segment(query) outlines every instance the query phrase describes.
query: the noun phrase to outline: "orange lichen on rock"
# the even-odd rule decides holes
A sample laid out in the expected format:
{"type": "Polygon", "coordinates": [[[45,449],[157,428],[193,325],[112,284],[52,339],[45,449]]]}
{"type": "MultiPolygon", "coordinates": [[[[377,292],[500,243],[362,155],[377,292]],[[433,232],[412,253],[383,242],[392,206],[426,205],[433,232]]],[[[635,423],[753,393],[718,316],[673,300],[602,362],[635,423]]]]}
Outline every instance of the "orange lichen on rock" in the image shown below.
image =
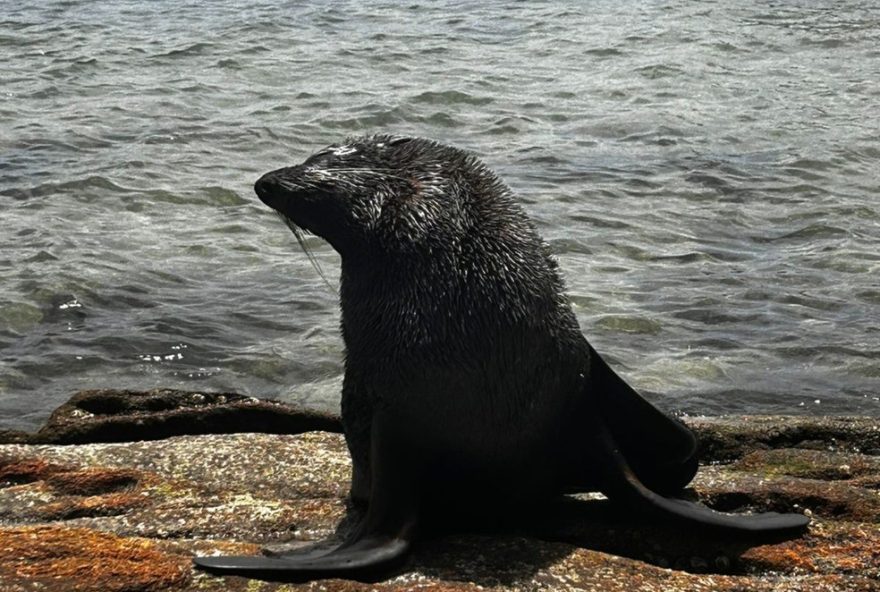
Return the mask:
{"type": "Polygon", "coordinates": [[[43,459],[38,457],[19,457],[7,456],[0,458],[0,487],[33,482],[43,480],[56,473],[69,470],[69,467],[47,462],[43,459]]]}
{"type": "Polygon", "coordinates": [[[753,548],[745,552],[741,558],[743,562],[766,569],[770,569],[782,571],[793,571],[814,572],[819,571],[809,554],[814,550],[800,546],[793,548],[789,546],[775,545],[768,545],[753,548]]]}
{"type": "Polygon", "coordinates": [[[0,579],[9,582],[35,582],[43,585],[41,589],[78,592],[154,592],[181,589],[190,578],[189,557],[169,554],[161,550],[153,543],[144,539],[119,537],[115,535],[86,529],[48,526],[0,529],[0,547],[3,551],[3,560],[0,564],[0,579]]]}
{"type": "Polygon", "coordinates": [[[97,467],[78,470],[58,472],[48,476],[45,480],[47,484],[59,493],[74,495],[93,495],[101,493],[113,492],[134,487],[142,480],[143,474],[135,470],[97,467]]]}
{"type": "Polygon", "coordinates": [[[149,500],[143,496],[131,493],[110,493],[112,494],[83,497],[68,497],[56,502],[45,504],[38,509],[39,515],[46,520],[62,520],[85,517],[110,516],[123,514],[132,509],[149,505],[149,500]]]}
{"type": "Polygon", "coordinates": [[[880,576],[880,528],[864,527],[853,529],[826,523],[821,529],[814,529],[812,533],[805,537],[777,544],[754,547],[746,551],[739,559],[752,570],[797,571],[880,576]]]}

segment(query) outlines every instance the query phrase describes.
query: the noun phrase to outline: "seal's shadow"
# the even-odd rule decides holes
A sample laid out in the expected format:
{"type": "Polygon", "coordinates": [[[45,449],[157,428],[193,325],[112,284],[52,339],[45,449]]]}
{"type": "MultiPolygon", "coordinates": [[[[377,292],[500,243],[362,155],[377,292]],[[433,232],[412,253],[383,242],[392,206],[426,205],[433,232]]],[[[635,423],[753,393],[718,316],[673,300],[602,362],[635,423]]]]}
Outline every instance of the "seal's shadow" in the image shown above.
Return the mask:
{"type": "MultiPolygon", "coordinates": [[[[572,546],[634,559],[661,567],[673,568],[695,573],[735,573],[739,571],[737,559],[745,550],[757,545],[781,541],[784,537],[719,533],[696,526],[650,520],[636,516],[628,509],[603,499],[581,499],[570,496],[561,496],[542,504],[516,508],[502,508],[478,513],[461,508],[451,508],[431,521],[407,561],[393,572],[376,575],[376,579],[387,579],[412,571],[447,581],[470,582],[485,586],[512,585],[533,579],[542,571],[562,560],[572,552],[572,546]]],[[[359,512],[352,510],[340,527],[340,532],[349,529],[359,512]]]]}

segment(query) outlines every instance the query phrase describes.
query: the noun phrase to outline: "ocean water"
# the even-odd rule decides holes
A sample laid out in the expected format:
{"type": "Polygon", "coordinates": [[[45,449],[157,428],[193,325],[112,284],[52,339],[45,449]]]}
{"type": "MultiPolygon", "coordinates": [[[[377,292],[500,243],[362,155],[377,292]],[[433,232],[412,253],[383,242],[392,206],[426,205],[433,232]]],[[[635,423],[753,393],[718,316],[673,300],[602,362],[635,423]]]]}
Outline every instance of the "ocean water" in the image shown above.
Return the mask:
{"type": "MultiPolygon", "coordinates": [[[[336,294],[323,283],[287,229],[251,192],[260,173],[298,162],[320,147],[350,135],[382,131],[432,137],[476,152],[513,187],[559,259],[578,318],[587,337],[633,385],[666,410],[692,415],[738,413],[857,414],[880,416],[880,9],[874,0],[805,1],[537,2],[231,2],[47,0],[0,5],[0,428],[32,429],[77,389],[170,387],[235,391],[333,409],[338,402],[343,355],[336,294]]],[[[326,243],[310,238],[310,246],[330,279],[338,275],[338,259],[326,243]]]]}

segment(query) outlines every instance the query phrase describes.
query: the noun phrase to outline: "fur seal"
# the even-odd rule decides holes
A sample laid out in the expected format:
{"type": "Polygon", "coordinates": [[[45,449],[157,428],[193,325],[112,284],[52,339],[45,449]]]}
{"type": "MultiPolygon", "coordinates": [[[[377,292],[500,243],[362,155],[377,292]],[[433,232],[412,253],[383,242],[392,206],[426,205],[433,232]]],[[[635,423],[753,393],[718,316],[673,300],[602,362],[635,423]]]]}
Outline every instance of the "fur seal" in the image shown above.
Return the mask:
{"type": "Polygon", "coordinates": [[[696,438],[683,424],[661,412],[628,386],[587,343],[566,298],[556,263],[509,188],[474,155],[427,139],[382,135],[352,138],[311,155],[304,163],[267,173],[255,183],[255,193],[297,233],[304,230],[326,239],[341,256],[341,327],[346,349],[341,418],[353,463],[351,498],[366,507],[362,520],[340,545],[271,556],[198,557],[194,563],[207,570],[272,579],[359,578],[392,565],[406,555],[425,520],[440,509],[488,502],[537,500],[565,492],[598,490],[638,515],[693,524],[730,533],[791,537],[804,531],[810,519],[800,514],[727,515],[675,497],[690,481],[697,470],[696,438]]]}

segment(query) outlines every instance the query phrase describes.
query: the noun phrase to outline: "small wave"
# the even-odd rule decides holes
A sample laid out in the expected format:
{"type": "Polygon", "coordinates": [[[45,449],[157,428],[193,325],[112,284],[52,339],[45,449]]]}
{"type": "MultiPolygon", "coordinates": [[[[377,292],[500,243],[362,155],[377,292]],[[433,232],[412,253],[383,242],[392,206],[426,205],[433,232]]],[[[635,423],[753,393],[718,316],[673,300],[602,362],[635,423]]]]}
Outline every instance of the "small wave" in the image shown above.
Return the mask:
{"type": "Polygon", "coordinates": [[[775,238],[765,239],[769,242],[796,241],[803,240],[824,239],[837,238],[849,235],[847,230],[837,227],[825,224],[814,223],[775,238]]]}
{"type": "Polygon", "coordinates": [[[170,57],[172,58],[185,57],[197,55],[204,55],[214,48],[214,43],[198,42],[182,48],[175,49],[165,52],[153,54],[151,57],[157,58],[160,57],[170,57]]]}
{"type": "Polygon", "coordinates": [[[84,58],[75,60],[70,63],[58,65],[45,70],[42,73],[47,76],[57,79],[65,79],[83,74],[83,73],[94,69],[99,63],[96,58],[84,58]]]}
{"type": "Polygon", "coordinates": [[[714,258],[707,253],[699,252],[690,252],[686,253],[673,255],[658,255],[651,258],[652,261],[659,262],[669,262],[682,264],[706,261],[710,261],[714,258]]]}
{"type": "MultiPolygon", "coordinates": [[[[799,166],[788,166],[781,171],[793,177],[806,181],[822,181],[827,177],[814,169],[798,167],[799,166]]],[[[815,188],[810,185],[810,189],[820,189],[817,187],[815,188]]]]}
{"type": "Polygon", "coordinates": [[[237,60],[232,58],[220,59],[216,64],[218,67],[233,70],[239,70],[243,68],[242,64],[237,60]]]}
{"type": "Polygon", "coordinates": [[[840,38],[835,38],[815,39],[805,38],[800,41],[801,46],[818,47],[825,49],[838,49],[849,45],[848,40],[840,38]]]}
{"type": "Polygon", "coordinates": [[[523,127],[537,123],[534,119],[524,116],[515,117],[507,116],[498,119],[488,126],[483,128],[482,133],[489,135],[503,135],[520,134],[523,127]]]}
{"type": "Polygon", "coordinates": [[[135,190],[126,188],[116,184],[105,177],[99,176],[89,176],[89,177],[57,183],[53,182],[41,184],[28,188],[16,188],[0,191],[0,195],[6,195],[20,200],[41,197],[63,193],[71,194],[73,196],[82,195],[84,189],[99,189],[122,193],[130,193],[135,190]]]}
{"type": "MultiPolygon", "coordinates": [[[[560,157],[559,155],[551,153],[542,153],[532,156],[524,156],[516,161],[518,165],[522,164],[523,166],[531,164],[541,165],[545,170],[552,168],[561,170],[563,165],[568,164],[567,160],[560,157]]],[[[533,151],[543,151],[538,147],[530,147],[528,148],[517,150],[521,153],[527,153],[533,151]]]]}
{"type": "Polygon", "coordinates": [[[24,95],[23,98],[28,99],[44,99],[57,97],[61,95],[62,91],[56,86],[51,84],[30,93],[24,95]]]}
{"type": "Polygon", "coordinates": [[[874,289],[869,290],[863,290],[856,293],[855,296],[865,302],[872,304],[880,305],[880,290],[874,289]]]}
{"type": "Polygon", "coordinates": [[[660,333],[662,329],[662,323],[644,317],[621,315],[609,315],[600,318],[593,324],[598,328],[607,331],[618,333],[650,334],[652,335],[660,333]]]}
{"type": "Polygon", "coordinates": [[[664,126],[657,129],[629,134],[623,137],[620,141],[627,142],[640,142],[645,144],[663,146],[672,146],[678,144],[686,135],[684,131],[664,126]]]}
{"type": "Polygon", "coordinates": [[[456,127],[461,123],[449,114],[444,112],[435,112],[422,119],[423,122],[430,125],[434,125],[439,127],[452,128],[456,127]]]}
{"type": "Polygon", "coordinates": [[[675,77],[681,76],[684,72],[680,67],[664,64],[656,64],[640,67],[635,69],[634,72],[648,79],[657,79],[675,77]]]}
{"type": "Polygon", "coordinates": [[[659,388],[675,383],[683,384],[695,380],[699,381],[720,382],[728,377],[723,364],[712,357],[704,356],[687,356],[689,357],[668,358],[662,359],[652,363],[642,370],[650,381],[656,383],[659,388]]]}
{"type": "Polygon", "coordinates": [[[419,55],[428,56],[433,56],[450,53],[450,50],[448,46],[444,44],[445,45],[436,45],[431,47],[423,48],[418,51],[419,55]]]}
{"type": "Polygon", "coordinates": [[[461,104],[481,106],[492,103],[494,99],[490,97],[482,97],[476,96],[463,92],[454,90],[435,92],[430,91],[421,93],[411,98],[412,102],[431,104],[450,105],[461,104]]]}
{"type": "Polygon", "coordinates": [[[712,174],[701,172],[692,172],[685,177],[686,181],[714,189],[724,191],[731,191],[735,188],[727,180],[712,174]]]}
{"type": "Polygon", "coordinates": [[[240,53],[244,55],[249,55],[262,53],[266,53],[271,51],[268,47],[258,44],[254,44],[256,45],[251,45],[246,48],[242,49],[240,53]]]}
{"type": "Polygon", "coordinates": [[[752,321],[758,318],[754,315],[734,315],[707,308],[694,308],[672,313],[675,318],[702,323],[708,325],[713,325],[733,323],[743,323],[752,321]]]}
{"type": "Polygon", "coordinates": [[[877,266],[850,259],[853,254],[841,253],[839,254],[818,258],[810,263],[810,267],[814,269],[829,270],[841,273],[856,274],[869,273],[877,266]]]}
{"type": "Polygon", "coordinates": [[[621,56],[625,53],[619,49],[615,48],[593,48],[583,51],[587,54],[601,57],[608,57],[621,56]]]}
{"type": "Polygon", "coordinates": [[[579,222],[583,222],[597,228],[624,229],[631,228],[631,225],[623,221],[583,214],[573,214],[570,219],[579,222]]]}
{"type": "MultiPolygon", "coordinates": [[[[198,83],[180,87],[177,88],[178,92],[197,93],[204,95],[216,94],[218,95],[222,93],[224,89],[219,86],[202,83],[198,83]]],[[[197,120],[201,118],[193,118],[197,120]]]]}
{"type": "Polygon", "coordinates": [[[726,53],[741,53],[745,51],[741,48],[731,43],[719,41],[709,44],[712,48],[720,51],[726,53]]]}
{"type": "Polygon", "coordinates": [[[795,170],[814,171],[824,171],[833,170],[836,166],[832,163],[827,161],[805,158],[799,158],[785,164],[787,168],[795,170]]]}
{"type": "Polygon", "coordinates": [[[723,262],[738,262],[751,261],[754,256],[750,253],[728,249],[724,249],[712,246],[706,246],[705,251],[712,259],[723,262]]]}
{"type": "Polygon", "coordinates": [[[348,131],[361,131],[365,129],[375,129],[394,126],[399,124],[407,120],[407,114],[405,110],[399,107],[385,108],[379,112],[370,113],[357,117],[353,117],[341,119],[326,119],[321,121],[321,125],[334,129],[340,129],[348,131]]]}
{"type": "Polygon", "coordinates": [[[159,135],[152,135],[148,136],[143,139],[143,144],[148,145],[156,145],[169,144],[186,143],[177,134],[161,134],[159,135]]]}
{"type": "Polygon", "coordinates": [[[114,146],[112,142],[80,132],[73,132],[73,134],[76,138],[76,145],[71,147],[77,150],[107,148],[114,146]]]}
{"type": "Polygon", "coordinates": [[[16,48],[26,46],[32,44],[36,44],[37,42],[24,36],[19,36],[4,34],[0,34],[0,47],[7,47],[16,48]]]}
{"type": "Polygon", "coordinates": [[[843,301],[825,299],[805,293],[799,294],[786,294],[773,300],[783,304],[796,305],[817,310],[828,311],[839,311],[847,306],[843,301]]]}
{"type": "Polygon", "coordinates": [[[228,206],[245,205],[250,201],[245,199],[236,192],[223,187],[214,186],[202,187],[200,191],[205,198],[205,201],[210,204],[220,206],[228,206]]]}
{"type": "Polygon", "coordinates": [[[57,149],[70,152],[78,152],[80,147],[71,143],[51,138],[41,138],[25,138],[18,141],[13,145],[14,148],[31,152],[51,151],[57,149]]]}
{"type": "Polygon", "coordinates": [[[584,255],[593,255],[593,250],[582,242],[567,238],[561,238],[549,241],[550,247],[554,253],[565,254],[574,253],[584,255]]]}
{"type": "Polygon", "coordinates": [[[785,200],[809,197],[817,197],[830,195],[830,193],[825,187],[808,183],[798,183],[784,182],[780,184],[763,188],[764,191],[777,197],[774,198],[785,200]]]}
{"type": "Polygon", "coordinates": [[[703,349],[721,351],[732,351],[741,350],[745,345],[741,342],[730,338],[710,337],[699,339],[692,343],[693,349],[703,349]]]}
{"type": "Polygon", "coordinates": [[[37,263],[53,261],[58,261],[59,257],[49,252],[44,250],[40,250],[32,256],[22,260],[26,263],[37,263]]]}

